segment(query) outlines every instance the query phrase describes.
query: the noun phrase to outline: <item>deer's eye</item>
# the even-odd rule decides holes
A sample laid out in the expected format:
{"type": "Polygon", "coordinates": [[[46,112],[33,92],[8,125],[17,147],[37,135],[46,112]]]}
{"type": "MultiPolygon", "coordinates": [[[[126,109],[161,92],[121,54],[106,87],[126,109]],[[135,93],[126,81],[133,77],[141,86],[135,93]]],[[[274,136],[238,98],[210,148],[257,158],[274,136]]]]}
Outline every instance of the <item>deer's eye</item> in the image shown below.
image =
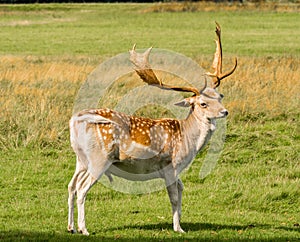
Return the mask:
{"type": "Polygon", "coordinates": [[[201,102],[200,105],[202,108],[206,108],[207,106],[207,104],[203,102],[201,102]]]}

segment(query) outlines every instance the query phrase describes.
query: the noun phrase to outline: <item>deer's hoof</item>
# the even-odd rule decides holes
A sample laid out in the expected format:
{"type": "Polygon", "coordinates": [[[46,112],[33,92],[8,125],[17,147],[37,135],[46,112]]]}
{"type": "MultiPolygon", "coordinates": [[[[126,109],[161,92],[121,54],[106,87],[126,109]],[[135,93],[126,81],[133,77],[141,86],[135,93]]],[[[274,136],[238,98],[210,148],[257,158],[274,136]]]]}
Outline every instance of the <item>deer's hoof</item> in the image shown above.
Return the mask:
{"type": "Polygon", "coordinates": [[[89,233],[86,228],[82,229],[79,229],[79,232],[84,235],[87,236],[89,236],[89,233]]]}
{"type": "Polygon", "coordinates": [[[73,234],[77,233],[76,229],[70,226],[68,226],[68,232],[72,234],[73,234]]]}
{"type": "Polygon", "coordinates": [[[180,226],[175,228],[174,227],[174,231],[180,233],[185,233],[185,232],[180,226]]]}

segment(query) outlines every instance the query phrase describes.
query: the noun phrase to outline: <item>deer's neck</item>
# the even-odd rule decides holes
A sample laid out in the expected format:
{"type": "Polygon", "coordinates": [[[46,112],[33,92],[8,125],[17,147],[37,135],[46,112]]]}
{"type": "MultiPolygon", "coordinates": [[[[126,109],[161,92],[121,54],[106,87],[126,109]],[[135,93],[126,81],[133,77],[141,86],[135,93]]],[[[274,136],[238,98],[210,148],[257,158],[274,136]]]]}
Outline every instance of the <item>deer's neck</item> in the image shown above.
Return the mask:
{"type": "Polygon", "coordinates": [[[177,163],[181,163],[182,168],[185,168],[195,157],[198,152],[206,145],[210,138],[215,128],[215,120],[210,120],[200,114],[196,115],[198,114],[192,110],[186,120],[181,121],[182,135],[182,141],[179,150],[177,159],[177,163]]]}

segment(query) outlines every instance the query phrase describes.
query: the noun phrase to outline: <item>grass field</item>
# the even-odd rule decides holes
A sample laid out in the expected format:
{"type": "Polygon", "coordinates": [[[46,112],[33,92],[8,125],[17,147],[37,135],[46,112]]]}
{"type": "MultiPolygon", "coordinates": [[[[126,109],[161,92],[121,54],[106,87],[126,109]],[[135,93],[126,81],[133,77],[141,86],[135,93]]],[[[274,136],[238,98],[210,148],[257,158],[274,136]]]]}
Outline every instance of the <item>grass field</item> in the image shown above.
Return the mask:
{"type": "Polygon", "coordinates": [[[300,237],[300,120],[300,81],[300,17],[297,4],[264,7],[259,11],[251,6],[228,5],[225,12],[216,4],[190,6],[184,9],[180,5],[126,4],[98,4],[0,5],[0,156],[0,241],[92,241],[97,240],[142,241],[299,241],[300,237]],[[86,204],[87,224],[91,236],[87,238],[80,235],[67,234],[67,185],[74,171],[75,158],[68,141],[68,121],[71,115],[76,95],[80,87],[87,77],[100,63],[117,54],[125,52],[136,42],[141,49],[149,46],[178,52],[192,58],[205,68],[209,69],[215,47],[213,41],[215,19],[222,25],[223,35],[224,68],[230,66],[234,56],[238,57],[238,70],[219,88],[225,96],[224,102],[230,113],[227,122],[226,142],[217,167],[205,180],[199,180],[199,172],[205,152],[199,155],[187,172],[181,176],[184,184],[182,228],[188,233],[178,234],[172,231],[171,208],[165,191],[142,195],[121,194],[98,184],[89,192],[86,204]]]}

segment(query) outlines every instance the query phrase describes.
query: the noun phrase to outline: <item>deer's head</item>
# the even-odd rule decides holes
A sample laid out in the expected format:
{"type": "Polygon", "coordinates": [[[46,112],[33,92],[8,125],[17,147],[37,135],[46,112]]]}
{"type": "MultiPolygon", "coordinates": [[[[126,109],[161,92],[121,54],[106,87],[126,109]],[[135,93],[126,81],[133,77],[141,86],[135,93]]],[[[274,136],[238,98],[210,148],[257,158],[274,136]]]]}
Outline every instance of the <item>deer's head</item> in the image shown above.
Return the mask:
{"type": "Polygon", "coordinates": [[[132,63],[136,66],[136,71],[142,80],[148,84],[156,86],[162,89],[178,91],[185,92],[190,92],[194,94],[193,96],[186,98],[179,102],[174,105],[185,107],[189,107],[198,114],[209,119],[222,118],[227,116],[228,112],[221,103],[223,95],[217,92],[216,88],[220,85],[221,80],[227,77],[232,74],[235,70],[237,65],[237,59],[235,59],[235,64],[231,70],[223,74],[222,71],[222,57],[221,34],[221,30],[220,25],[216,22],[216,33],[217,37],[216,44],[216,50],[212,66],[215,71],[212,73],[207,71],[206,75],[212,77],[212,87],[209,87],[208,88],[206,78],[204,87],[200,90],[194,87],[187,87],[175,86],[164,84],[157,78],[150,65],[148,59],[152,48],[150,48],[144,52],[145,53],[140,54],[135,51],[135,44],[130,52],[130,59],[132,63]]]}
{"type": "Polygon", "coordinates": [[[228,112],[224,107],[221,102],[223,97],[223,94],[219,94],[215,89],[209,87],[205,87],[200,93],[199,95],[195,95],[191,97],[183,99],[183,100],[174,104],[183,107],[191,107],[193,111],[194,111],[200,115],[205,117],[209,119],[222,118],[227,116],[228,112]]]}

